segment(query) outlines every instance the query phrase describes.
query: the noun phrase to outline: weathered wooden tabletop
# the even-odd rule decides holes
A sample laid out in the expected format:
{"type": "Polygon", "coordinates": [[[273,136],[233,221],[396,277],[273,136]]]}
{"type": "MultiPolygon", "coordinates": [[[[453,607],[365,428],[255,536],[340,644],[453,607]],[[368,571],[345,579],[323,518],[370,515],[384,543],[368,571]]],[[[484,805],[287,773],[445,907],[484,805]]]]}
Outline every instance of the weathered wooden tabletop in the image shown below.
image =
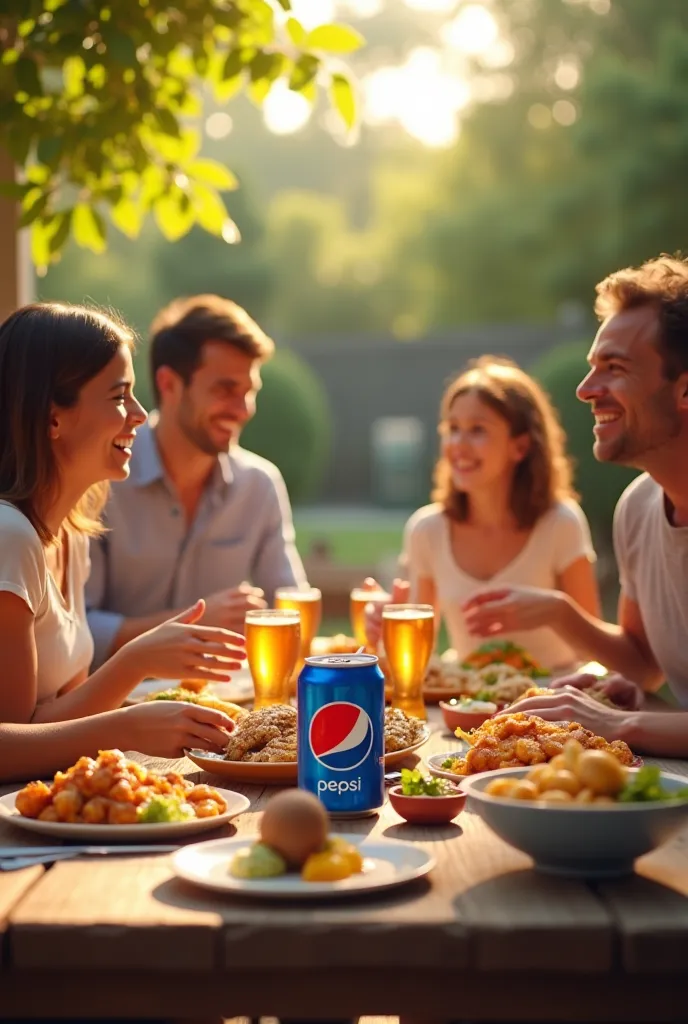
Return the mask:
{"type": "MultiPolygon", "coordinates": [[[[537,874],[529,859],[494,836],[478,817],[466,811],[449,827],[420,829],[405,825],[387,803],[379,817],[342,823],[339,830],[408,839],[433,852],[438,864],[430,877],[404,888],[340,903],[275,905],[203,892],[174,878],[167,855],[77,860],[0,875],[0,1017],[59,1015],[192,1018],[208,1014],[342,1017],[360,1014],[394,1014],[423,1018],[518,1021],[670,1021],[688,1016],[688,828],[668,846],[638,861],[636,875],[623,880],[592,884],[537,874]]],[[[258,817],[273,789],[225,782],[248,796],[253,806],[233,824],[206,837],[256,832],[258,817]]],[[[421,755],[455,747],[436,709],[431,709],[432,736],[421,755]]],[[[38,836],[0,823],[0,845],[37,844],[38,836]]],[[[202,778],[191,762],[160,764],[202,778]]],[[[688,761],[657,762],[688,777],[688,761]]]]}

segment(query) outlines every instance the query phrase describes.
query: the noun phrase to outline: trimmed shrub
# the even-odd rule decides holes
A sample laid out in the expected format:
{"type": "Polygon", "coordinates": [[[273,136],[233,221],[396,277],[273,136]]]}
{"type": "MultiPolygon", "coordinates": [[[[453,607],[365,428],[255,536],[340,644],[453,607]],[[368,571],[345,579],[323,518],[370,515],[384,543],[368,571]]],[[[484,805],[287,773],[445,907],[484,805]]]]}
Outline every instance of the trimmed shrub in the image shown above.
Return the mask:
{"type": "Polygon", "coordinates": [[[278,466],[284,477],[291,501],[297,504],[315,496],[322,481],[331,446],[331,417],[326,393],[319,379],[306,363],[293,352],[281,350],[262,369],[263,386],[258,397],[258,412],[242,433],[242,446],[268,459],[278,466]]]}
{"type": "Polygon", "coordinates": [[[578,400],[574,391],[586,373],[586,358],[590,342],[573,342],[557,347],[540,359],[528,370],[546,389],[557,409],[568,438],[568,450],[574,461],[576,489],[580,492],[583,506],[595,533],[607,538],[611,535],[612,521],[615,506],[622,492],[635,475],[635,471],[613,464],[597,462],[592,451],[594,438],[592,431],[593,422],[589,406],[578,400]]]}

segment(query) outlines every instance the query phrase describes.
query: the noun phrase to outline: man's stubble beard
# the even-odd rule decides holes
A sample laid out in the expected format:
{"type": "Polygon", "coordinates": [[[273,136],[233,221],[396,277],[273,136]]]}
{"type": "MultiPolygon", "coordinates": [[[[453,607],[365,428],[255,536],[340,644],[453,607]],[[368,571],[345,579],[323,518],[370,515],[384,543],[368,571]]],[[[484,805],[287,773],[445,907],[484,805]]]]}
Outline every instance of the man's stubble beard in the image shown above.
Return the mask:
{"type": "Polygon", "coordinates": [[[598,461],[621,465],[645,471],[648,459],[678,437],[682,428],[681,418],[677,411],[670,406],[672,385],[668,384],[647,400],[643,419],[653,424],[644,429],[639,423],[635,436],[629,431],[619,439],[613,450],[601,457],[597,450],[598,442],[593,445],[593,454],[598,461]]]}

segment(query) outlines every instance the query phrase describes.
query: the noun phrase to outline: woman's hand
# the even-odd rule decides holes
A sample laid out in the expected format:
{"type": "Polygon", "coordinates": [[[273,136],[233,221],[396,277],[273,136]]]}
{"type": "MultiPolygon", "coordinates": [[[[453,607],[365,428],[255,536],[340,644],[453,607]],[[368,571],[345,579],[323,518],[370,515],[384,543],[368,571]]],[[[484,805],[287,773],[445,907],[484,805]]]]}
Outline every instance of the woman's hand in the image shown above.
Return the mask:
{"type": "Polygon", "coordinates": [[[202,599],[192,607],[179,615],[140,635],[123,646],[115,657],[126,660],[139,678],[202,679],[214,681],[228,681],[231,677],[230,673],[241,668],[246,657],[244,637],[219,627],[203,626],[198,624],[205,611],[205,603],[202,599]]]}
{"type": "Polygon", "coordinates": [[[467,630],[474,636],[487,637],[499,634],[534,629],[544,626],[556,627],[565,598],[563,594],[558,591],[532,587],[503,587],[477,593],[462,606],[467,630]]]}
{"type": "Polygon", "coordinates": [[[555,690],[571,687],[584,692],[593,687],[597,693],[603,693],[619,707],[626,710],[638,710],[644,705],[644,694],[641,688],[635,683],[618,674],[611,674],[602,678],[589,673],[578,673],[557,678],[550,681],[548,687],[555,690]]]}
{"type": "MultiPolygon", "coordinates": [[[[384,606],[391,603],[408,603],[410,591],[410,582],[399,579],[394,579],[391,598],[387,599],[374,598],[365,605],[365,628],[368,648],[373,651],[377,649],[382,635],[382,614],[384,606]]],[[[373,578],[367,578],[364,582],[362,589],[367,589],[374,593],[381,589],[378,583],[373,578]]]]}
{"type": "Polygon", "coordinates": [[[121,709],[114,714],[121,716],[123,737],[118,743],[122,748],[167,758],[175,758],[183,756],[185,748],[197,748],[222,753],[226,748],[229,734],[235,727],[234,721],[222,712],[194,704],[171,701],[152,701],[121,709]]]}
{"type": "Polygon", "coordinates": [[[548,721],[557,721],[574,722],[610,741],[621,738],[628,721],[628,712],[611,708],[571,687],[566,687],[553,695],[538,696],[519,701],[512,710],[537,716],[548,721]]]}

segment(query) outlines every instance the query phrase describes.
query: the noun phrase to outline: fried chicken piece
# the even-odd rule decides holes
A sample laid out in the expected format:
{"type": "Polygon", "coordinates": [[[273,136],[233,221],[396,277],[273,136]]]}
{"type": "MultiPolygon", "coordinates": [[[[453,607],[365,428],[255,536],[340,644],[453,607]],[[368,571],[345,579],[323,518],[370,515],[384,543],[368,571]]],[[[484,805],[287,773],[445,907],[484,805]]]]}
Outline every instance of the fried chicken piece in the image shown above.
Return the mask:
{"type": "Polygon", "coordinates": [[[226,761],[261,761],[296,760],[297,713],[295,709],[287,705],[275,705],[252,711],[238,723],[234,731],[230,734],[225,756],[226,761]]]}
{"type": "Polygon", "coordinates": [[[386,708],[384,722],[385,752],[389,753],[404,749],[412,745],[423,736],[423,722],[416,717],[407,715],[404,711],[398,708],[386,708]]]}
{"type": "Polygon", "coordinates": [[[566,742],[570,739],[575,739],[586,749],[602,750],[614,754],[623,765],[630,765],[633,761],[633,754],[625,741],[617,740],[610,743],[575,722],[547,722],[536,716],[519,712],[487,721],[468,735],[471,746],[465,757],[456,760],[451,770],[459,775],[467,775],[498,768],[542,763],[561,753],[566,742]]]}

